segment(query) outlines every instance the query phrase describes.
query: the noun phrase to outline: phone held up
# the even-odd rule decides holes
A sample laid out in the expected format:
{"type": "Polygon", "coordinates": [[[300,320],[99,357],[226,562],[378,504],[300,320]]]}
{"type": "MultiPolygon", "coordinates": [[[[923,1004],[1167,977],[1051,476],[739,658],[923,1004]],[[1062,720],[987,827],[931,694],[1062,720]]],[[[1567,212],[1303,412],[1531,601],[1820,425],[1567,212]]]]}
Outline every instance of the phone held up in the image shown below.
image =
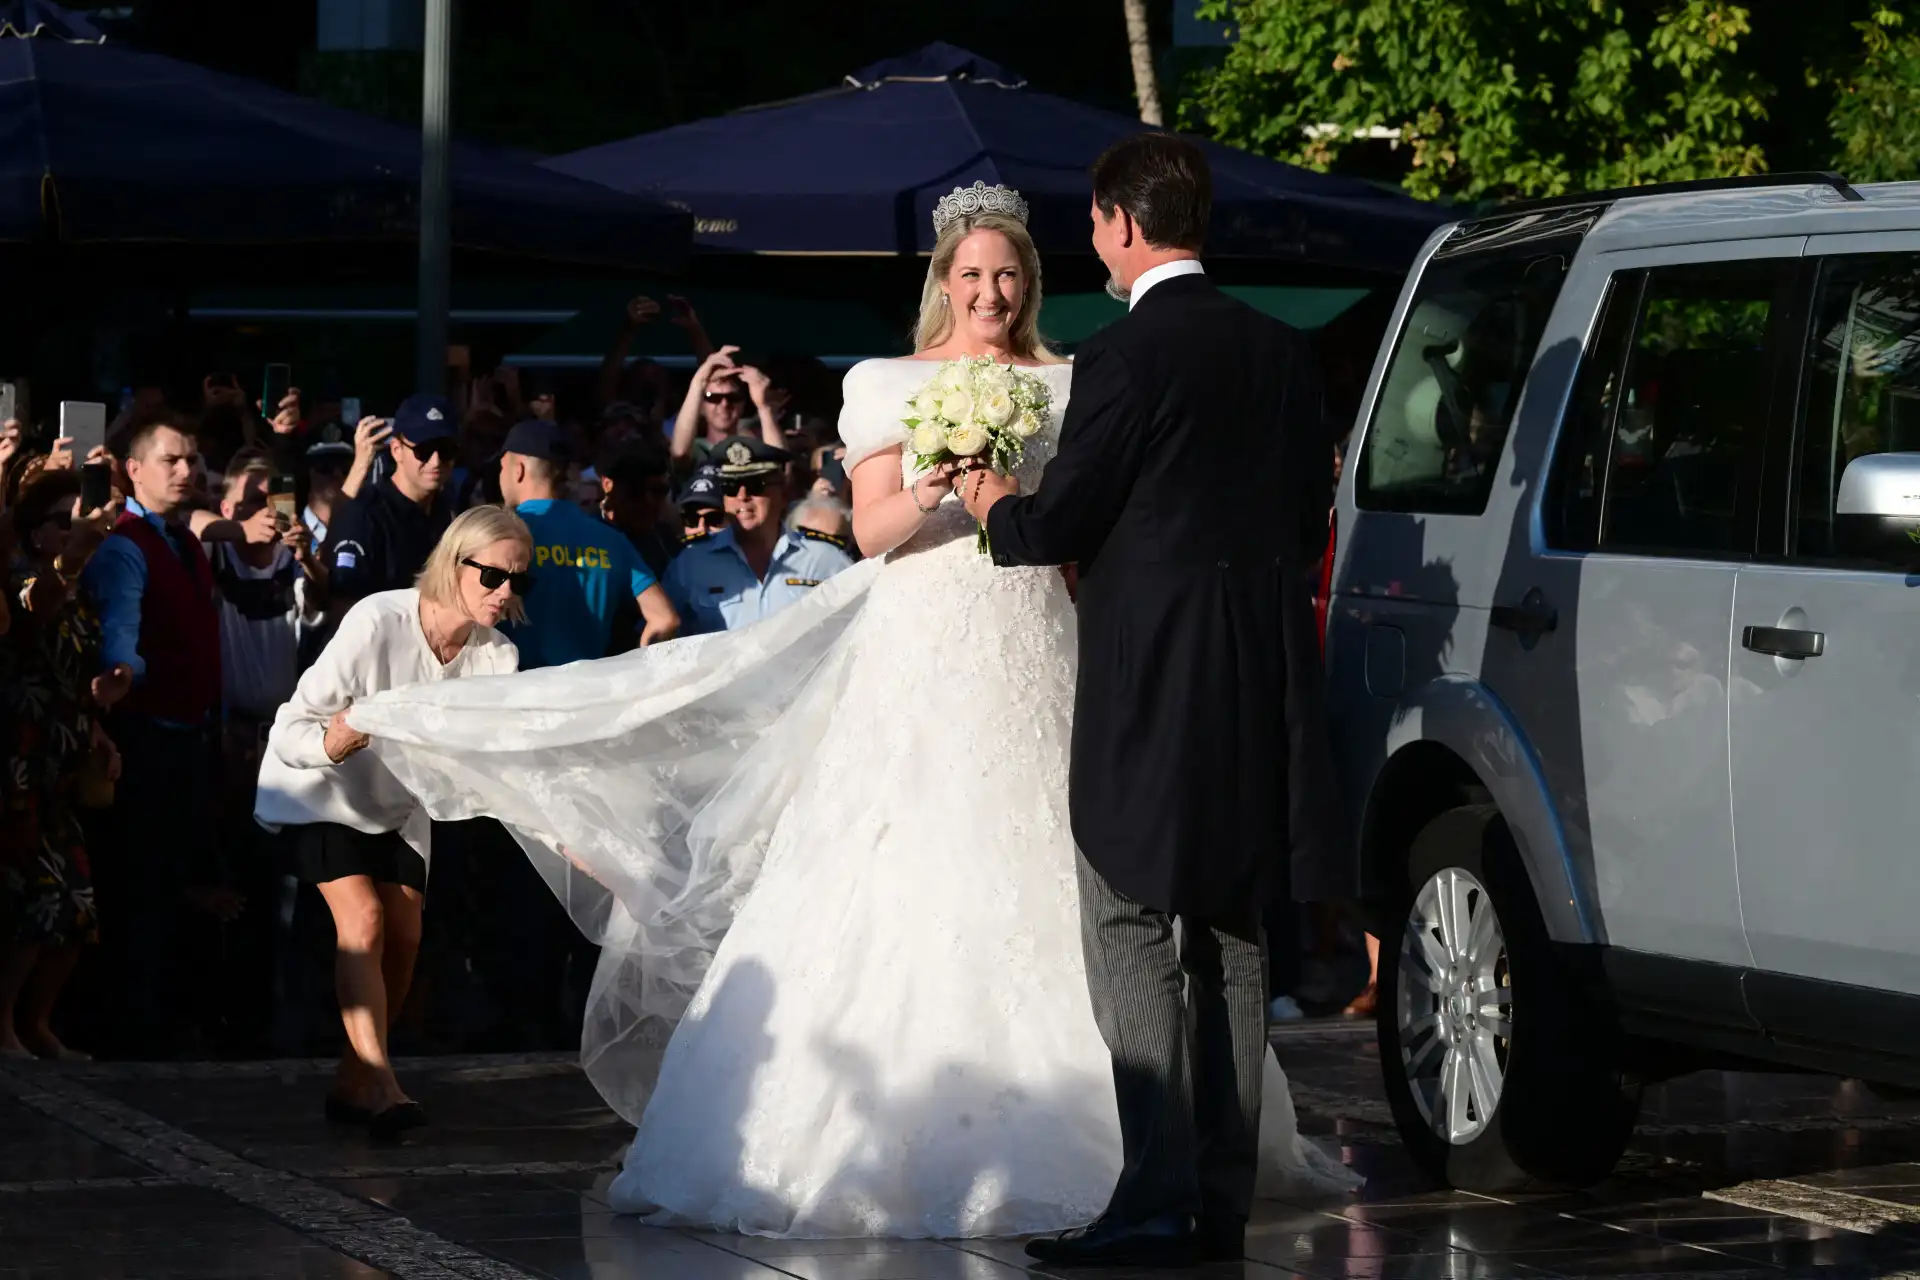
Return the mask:
{"type": "Polygon", "coordinates": [[[279,405],[292,387],[292,375],[290,365],[283,363],[270,363],[265,366],[262,379],[261,412],[263,417],[270,420],[279,412],[279,405]]]}
{"type": "Polygon", "coordinates": [[[59,434],[70,441],[72,453],[76,461],[82,462],[97,448],[105,446],[107,406],[100,402],[62,401],[59,408],[59,434]]]}
{"type": "Polygon", "coordinates": [[[80,468],[81,487],[80,494],[80,508],[83,513],[90,513],[106,508],[112,499],[112,467],[104,463],[85,463],[80,468]]]}

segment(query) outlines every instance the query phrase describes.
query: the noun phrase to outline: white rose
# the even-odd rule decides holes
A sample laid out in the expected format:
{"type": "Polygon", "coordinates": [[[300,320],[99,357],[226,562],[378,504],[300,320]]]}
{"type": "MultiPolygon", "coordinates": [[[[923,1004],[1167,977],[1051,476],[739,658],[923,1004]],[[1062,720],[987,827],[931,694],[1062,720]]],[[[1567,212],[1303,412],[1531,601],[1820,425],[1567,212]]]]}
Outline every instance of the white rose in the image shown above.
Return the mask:
{"type": "Polygon", "coordinates": [[[964,387],[946,389],[941,400],[941,416],[950,422],[957,424],[969,422],[974,414],[974,399],[972,393],[964,387]]]}
{"type": "Polygon", "coordinates": [[[947,447],[958,457],[972,457],[984,451],[989,443],[989,432],[982,426],[969,422],[949,429],[946,434],[947,447]]]}
{"type": "Polygon", "coordinates": [[[951,362],[943,365],[935,380],[938,387],[944,391],[960,390],[965,388],[969,382],[968,370],[963,363],[951,362]]]}
{"type": "Polygon", "coordinates": [[[1038,415],[1031,408],[1020,412],[1013,421],[1012,428],[1015,435],[1024,440],[1031,438],[1039,432],[1042,424],[1038,415]]]}
{"type": "Polygon", "coordinates": [[[1011,394],[1014,384],[1013,373],[1009,367],[995,364],[983,369],[979,377],[979,385],[983,391],[1011,394]]]}
{"type": "Polygon", "coordinates": [[[984,393],[978,406],[980,417],[987,425],[995,427],[1005,426],[1015,415],[1016,406],[1008,390],[1002,389],[989,389],[984,393]]]}
{"type": "Polygon", "coordinates": [[[924,421],[911,432],[911,447],[916,454],[922,457],[935,455],[943,451],[947,446],[947,434],[938,422],[929,419],[924,421]]]}
{"type": "Polygon", "coordinates": [[[914,398],[911,404],[912,411],[923,420],[938,416],[940,403],[940,399],[935,389],[930,385],[919,392],[914,398]]]}

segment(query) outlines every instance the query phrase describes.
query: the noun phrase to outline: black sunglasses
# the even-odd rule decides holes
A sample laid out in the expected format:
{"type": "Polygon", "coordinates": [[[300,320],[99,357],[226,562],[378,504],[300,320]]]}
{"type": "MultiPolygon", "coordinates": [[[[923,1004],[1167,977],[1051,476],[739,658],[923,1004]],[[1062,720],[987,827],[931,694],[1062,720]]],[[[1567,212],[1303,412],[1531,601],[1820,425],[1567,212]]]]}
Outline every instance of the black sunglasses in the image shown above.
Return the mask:
{"type": "Polygon", "coordinates": [[[756,497],[764,495],[771,485],[772,477],[762,477],[728,479],[721,481],[723,493],[727,496],[742,494],[749,497],[756,497]]]}
{"type": "Polygon", "coordinates": [[[436,455],[445,460],[455,457],[457,453],[456,442],[448,437],[427,442],[418,443],[402,439],[401,443],[411,451],[417,462],[424,463],[436,455]]]}
{"type": "Polygon", "coordinates": [[[462,559],[461,564],[478,570],[480,584],[488,592],[494,591],[504,584],[510,584],[511,594],[525,599],[529,594],[534,581],[531,571],[513,572],[499,567],[485,564],[472,559],[462,559]]]}
{"type": "Polygon", "coordinates": [[[703,509],[689,513],[689,520],[693,525],[704,528],[724,526],[728,518],[723,510],[703,509]]]}
{"type": "Polygon", "coordinates": [[[739,391],[720,393],[709,391],[703,394],[703,399],[708,403],[731,403],[744,406],[749,401],[746,393],[739,391]]]}

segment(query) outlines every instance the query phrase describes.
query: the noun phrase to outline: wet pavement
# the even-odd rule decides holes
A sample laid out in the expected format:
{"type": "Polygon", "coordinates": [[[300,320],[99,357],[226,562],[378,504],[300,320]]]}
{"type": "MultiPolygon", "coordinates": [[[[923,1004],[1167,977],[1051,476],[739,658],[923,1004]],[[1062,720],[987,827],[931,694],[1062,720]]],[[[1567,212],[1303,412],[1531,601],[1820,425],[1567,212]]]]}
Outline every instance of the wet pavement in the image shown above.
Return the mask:
{"type": "MultiPolygon", "coordinates": [[[[325,1125],[318,1110],[330,1063],[171,1064],[0,1064],[0,1280],[269,1277],[506,1280],[521,1277],[670,1280],[985,1280],[1025,1274],[1020,1242],[782,1242],[646,1228],[611,1214],[602,1195],[630,1131],[606,1110],[570,1061],[550,1056],[421,1059],[403,1064],[403,1076],[434,1118],[432,1127],[389,1147],[325,1125]]],[[[1336,1146],[1369,1183],[1353,1197],[1264,1203],[1249,1234],[1246,1261],[1157,1276],[1409,1280],[1560,1276],[1845,1277],[1920,1276],[1920,1102],[1882,1097],[1860,1084],[1799,1075],[1697,1074],[1651,1092],[1633,1149],[1609,1183],[1577,1196],[1506,1200],[1428,1191],[1412,1172],[1392,1133],[1366,1028],[1308,1023],[1276,1033],[1305,1130],[1336,1146]]]]}

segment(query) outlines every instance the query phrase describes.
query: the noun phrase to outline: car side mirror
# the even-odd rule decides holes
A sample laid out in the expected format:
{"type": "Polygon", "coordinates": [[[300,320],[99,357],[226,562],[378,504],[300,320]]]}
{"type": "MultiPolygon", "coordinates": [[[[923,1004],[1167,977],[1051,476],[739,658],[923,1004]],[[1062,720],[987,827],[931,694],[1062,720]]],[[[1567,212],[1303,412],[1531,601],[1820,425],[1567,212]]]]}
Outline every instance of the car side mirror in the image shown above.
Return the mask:
{"type": "Polygon", "coordinates": [[[1905,569],[1920,567],[1920,453],[1872,453],[1853,460],[1844,471],[1836,499],[1834,523],[1835,548],[1842,556],[1870,560],[1905,569]]]}

